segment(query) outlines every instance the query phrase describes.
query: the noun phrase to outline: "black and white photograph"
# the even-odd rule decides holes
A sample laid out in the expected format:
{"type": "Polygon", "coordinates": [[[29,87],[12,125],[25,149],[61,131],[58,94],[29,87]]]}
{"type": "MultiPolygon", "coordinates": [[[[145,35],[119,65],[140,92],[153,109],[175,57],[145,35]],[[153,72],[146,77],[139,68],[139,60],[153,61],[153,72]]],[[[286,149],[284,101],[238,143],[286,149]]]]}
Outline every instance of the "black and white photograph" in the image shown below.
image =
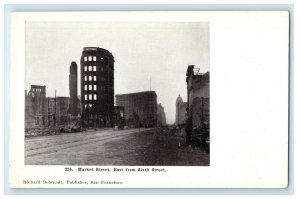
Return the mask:
{"type": "Polygon", "coordinates": [[[25,26],[25,119],[25,161],[25,165],[79,165],[162,166],[210,166],[210,107],[209,22],[72,22],[26,21],[25,26]]]}

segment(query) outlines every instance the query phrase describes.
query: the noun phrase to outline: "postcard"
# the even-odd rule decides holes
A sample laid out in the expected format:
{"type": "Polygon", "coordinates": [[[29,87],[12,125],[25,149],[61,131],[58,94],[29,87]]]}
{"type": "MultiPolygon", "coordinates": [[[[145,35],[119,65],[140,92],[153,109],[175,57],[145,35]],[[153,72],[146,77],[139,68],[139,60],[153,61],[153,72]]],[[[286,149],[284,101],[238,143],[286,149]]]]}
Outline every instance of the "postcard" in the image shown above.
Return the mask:
{"type": "Polygon", "coordinates": [[[11,98],[10,149],[10,187],[15,188],[283,188],[288,186],[288,123],[289,13],[285,11],[138,11],[129,12],[103,11],[99,12],[15,12],[11,14],[10,71],[11,98]]]}

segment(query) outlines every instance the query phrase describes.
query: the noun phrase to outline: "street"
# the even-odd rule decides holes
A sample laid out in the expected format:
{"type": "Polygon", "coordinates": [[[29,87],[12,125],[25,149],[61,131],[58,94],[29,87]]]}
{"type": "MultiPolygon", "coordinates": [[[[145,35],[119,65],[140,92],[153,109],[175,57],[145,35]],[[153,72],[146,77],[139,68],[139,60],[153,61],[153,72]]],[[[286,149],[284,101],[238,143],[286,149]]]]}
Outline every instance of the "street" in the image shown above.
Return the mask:
{"type": "Polygon", "coordinates": [[[209,166],[209,155],[204,150],[199,148],[186,146],[182,137],[167,134],[157,129],[129,129],[125,130],[101,129],[96,130],[92,130],[76,133],[65,133],[57,135],[25,138],[25,164],[28,165],[112,165],[139,166],[182,166],[186,165],[209,166]]]}

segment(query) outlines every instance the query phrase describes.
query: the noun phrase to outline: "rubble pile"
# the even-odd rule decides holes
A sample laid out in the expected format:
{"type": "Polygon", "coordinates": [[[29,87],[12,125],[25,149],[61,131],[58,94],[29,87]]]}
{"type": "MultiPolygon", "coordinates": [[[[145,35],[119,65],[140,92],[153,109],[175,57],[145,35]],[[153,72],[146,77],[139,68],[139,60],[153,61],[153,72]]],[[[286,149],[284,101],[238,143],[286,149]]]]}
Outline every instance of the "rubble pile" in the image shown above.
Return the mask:
{"type": "Polygon", "coordinates": [[[72,133],[84,131],[86,129],[84,129],[79,126],[70,126],[64,125],[66,126],[60,125],[62,126],[48,127],[41,127],[29,128],[25,129],[25,137],[29,137],[44,136],[55,135],[63,133],[72,133]]]}
{"type": "Polygon", "coordinates": [[[57,127],[34,127],[36,128],[31,128],[25,129],[25,137],[33,137],[38,136],[53,135],[61,133],[59,132],[59,128],[57,127]]]}
{"type": "Polygon", "coordinates": [[[155,128],[157,129],[155,130],[159,133],[161,133],[165,135],[174,136],[181,137],[185,137],[185,130],[181,128],[168,126],[166,127],[155,128]]]}

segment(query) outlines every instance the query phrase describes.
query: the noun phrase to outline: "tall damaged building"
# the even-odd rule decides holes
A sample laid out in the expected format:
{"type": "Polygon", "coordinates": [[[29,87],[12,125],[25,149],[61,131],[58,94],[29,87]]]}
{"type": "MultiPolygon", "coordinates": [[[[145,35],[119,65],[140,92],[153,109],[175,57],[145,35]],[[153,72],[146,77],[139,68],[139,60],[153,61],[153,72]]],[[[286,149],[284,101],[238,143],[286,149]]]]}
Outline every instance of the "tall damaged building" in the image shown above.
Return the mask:
{"type": "Polygon", "coordinates": [[[89,127],[113,127],[114,107],[114,58],[112,54],[107,50],[102,48],[94,47],[84,47],[81,58],[81,101],[82,109],[81,122],[82,126],[89,127]]]}
{"type": "Polygon", "coordinates": [[[193,128],[204,129],[209,129],[210,111],[210,105],[209,100],[210,102],[209,87],[210,83],[209,82],[209,72],[203,73],[199,73],[200,68],[194,68],[194,65],[189,65],[186,73],[187,91],[188,100],[187,105],[188,105],[187,112],[188,117],[191,120],[193,128]]]}

